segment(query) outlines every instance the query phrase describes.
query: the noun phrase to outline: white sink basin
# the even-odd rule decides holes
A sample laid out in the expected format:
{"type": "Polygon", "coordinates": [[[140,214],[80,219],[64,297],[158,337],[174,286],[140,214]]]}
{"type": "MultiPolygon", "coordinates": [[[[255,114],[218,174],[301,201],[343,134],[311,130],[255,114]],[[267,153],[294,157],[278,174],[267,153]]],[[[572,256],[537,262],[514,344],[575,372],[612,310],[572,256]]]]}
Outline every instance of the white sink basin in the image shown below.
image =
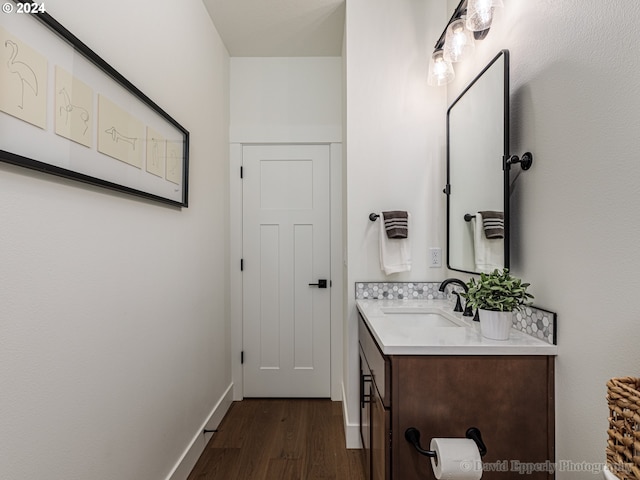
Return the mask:
{"type": "Polygon", "coordinates": [[[387,307],[381,307],[380,309],[383,313],[388,314],[435,314],[442,315],[442,310],[438,308],[431,307],[417,306],[391,306],[387,307]]]}
{"type": "Polygon", "coordinates": [[[380,309],[389,319],[397,322],[405,328],[419,328],[442,327],[461,327],[466,325],[454,316],[446,313],[437,308],[423,307],[399,306],[401,307],[383,307],[380,309]]]}

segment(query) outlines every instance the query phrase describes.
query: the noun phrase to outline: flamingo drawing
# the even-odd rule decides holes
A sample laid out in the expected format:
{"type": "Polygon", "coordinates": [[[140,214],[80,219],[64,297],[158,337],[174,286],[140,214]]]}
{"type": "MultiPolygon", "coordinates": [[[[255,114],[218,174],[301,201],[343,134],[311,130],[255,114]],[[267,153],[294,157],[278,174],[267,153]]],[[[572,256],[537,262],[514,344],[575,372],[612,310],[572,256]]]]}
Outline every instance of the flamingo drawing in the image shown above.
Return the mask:
{"type": "Polygon", "coordinates": [[[27,64],[16,59],[19,52],[19,48],[17,44],[10,40],[5,40],[5,48],[11,48],[12,50],[11,56],[7,62],[7,66],[10,72],[18,75],[21,85],[21,100],[18,106],[22,110],[24,107],[24,101],[25,85],[33,91],[35,96],[38,96],[38,82],[34,70],[27,64]]]}
{"type": "Polygon", "coordinates": [[[127,137],[118,132],[116,128],[113,126],[109,129],[105,130],[105,134],[106,133],[111,135],[112,139],[115,143],[119,143],[121,141],[128,143],[132,146],[133,150],[135,150],[135,146],[136,138],[131,137],[127,137]]]}
{"type": "Polygon", "coordinates": [[[79,112],[79,117],[83,122],[85,126],[84,130],[82,134],[84,136],[88,130],[89,114],[87,110],[79,106],[72,104],[70,97],[65,87],[63,87],[58,93],[63,96],[64,105],[59,108],[59,115],[62,116],[64,112],[66,115],[65,120],[65,124],[68,125],[69,121],[69,117],[72,112],[76,110],[79,112]]]}

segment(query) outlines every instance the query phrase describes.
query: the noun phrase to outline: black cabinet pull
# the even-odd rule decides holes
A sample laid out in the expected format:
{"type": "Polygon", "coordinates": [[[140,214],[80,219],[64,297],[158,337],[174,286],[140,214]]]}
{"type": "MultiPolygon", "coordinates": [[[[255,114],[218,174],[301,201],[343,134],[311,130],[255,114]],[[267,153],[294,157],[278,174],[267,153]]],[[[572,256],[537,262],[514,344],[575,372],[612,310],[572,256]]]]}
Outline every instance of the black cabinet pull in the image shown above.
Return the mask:
{"type": "Polygon", "coordinates": [[[361,382],[360,388],[361,398],[360,397],[361,408],[364,408],[365,403],[371,403],[371,393],[367,394],[365,391],[367,381],[368,382],[372,382],[372,376],[370,375],[361,374],[360,378],[361,382]]]}

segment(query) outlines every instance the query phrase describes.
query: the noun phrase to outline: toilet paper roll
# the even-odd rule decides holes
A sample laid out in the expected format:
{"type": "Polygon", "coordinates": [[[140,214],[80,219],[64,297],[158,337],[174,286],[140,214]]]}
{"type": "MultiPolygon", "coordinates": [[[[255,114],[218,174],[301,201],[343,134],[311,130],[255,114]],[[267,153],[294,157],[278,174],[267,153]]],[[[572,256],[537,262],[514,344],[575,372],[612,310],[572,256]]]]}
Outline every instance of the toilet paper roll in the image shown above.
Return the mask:
{"type": "Polygon", "coordinates": [[[432,438],[430,445],[430,449],[436,451],[437,457],[431,459],[432,466],[436,479],[441,480],[479,480],[482,476],[482,461],[476,444],[473,440],[464,438],[432,438]]]}

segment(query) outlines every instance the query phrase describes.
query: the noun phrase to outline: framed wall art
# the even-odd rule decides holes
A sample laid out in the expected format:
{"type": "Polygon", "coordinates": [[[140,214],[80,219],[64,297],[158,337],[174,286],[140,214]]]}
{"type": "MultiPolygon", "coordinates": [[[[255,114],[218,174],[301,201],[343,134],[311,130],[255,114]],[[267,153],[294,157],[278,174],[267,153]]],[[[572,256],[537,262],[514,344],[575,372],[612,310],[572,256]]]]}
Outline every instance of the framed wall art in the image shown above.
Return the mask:
{"type": "Polygon", "coordinates": [[[183,207],[188,207],[188,174],[189,132],[75,36],[44,11],[44,5],[29,1],[14,0],[3,5],[4,14],[0,15],[0,160],[9,163],[183,207]]]}

